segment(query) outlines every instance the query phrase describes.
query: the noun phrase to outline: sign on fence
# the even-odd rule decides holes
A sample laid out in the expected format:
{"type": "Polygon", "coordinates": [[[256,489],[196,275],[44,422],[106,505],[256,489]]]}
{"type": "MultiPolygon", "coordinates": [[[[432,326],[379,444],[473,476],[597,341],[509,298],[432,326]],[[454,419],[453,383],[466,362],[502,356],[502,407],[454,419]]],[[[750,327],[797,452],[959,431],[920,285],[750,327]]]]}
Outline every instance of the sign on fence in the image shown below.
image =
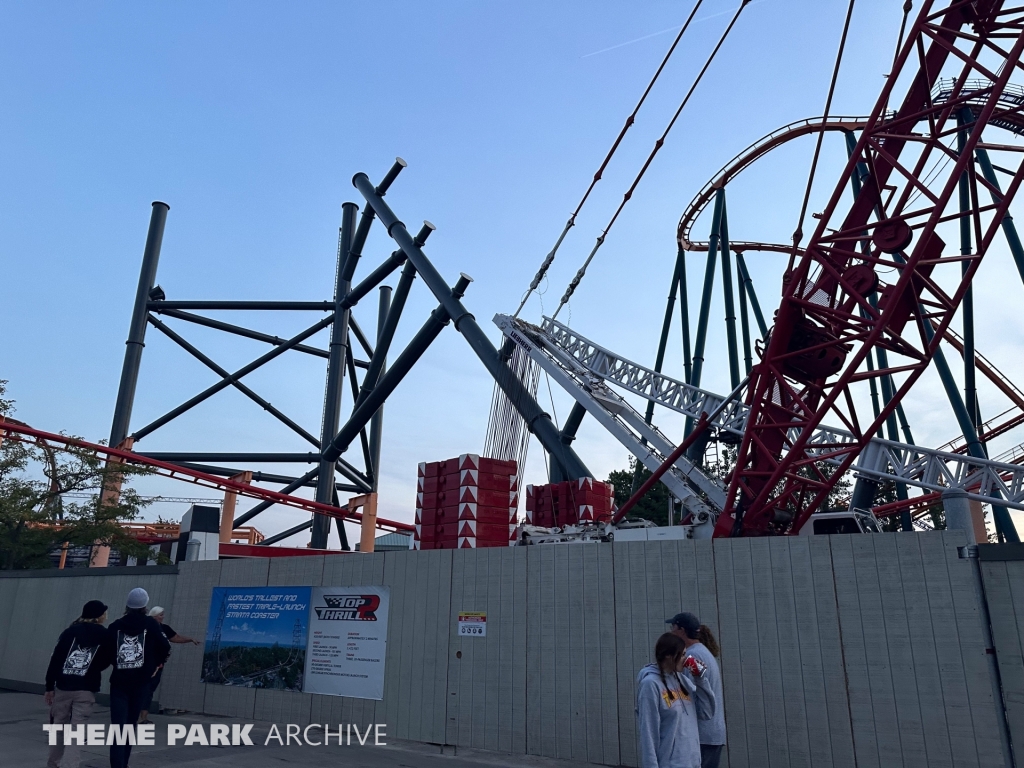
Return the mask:
{"type": "Polygon", "coordinates": [[[486,636],[486,612],[460,612],[458,615],[458,632],[459,636],[483,637],[486,636]]]}
{"type": "Polygon", "coordinates": [[[235,686],[297,691],[382,700],[390,588],[376,586],[366,587],[217,587],[213,589],[201,675],[202,682],[235,686]]]}

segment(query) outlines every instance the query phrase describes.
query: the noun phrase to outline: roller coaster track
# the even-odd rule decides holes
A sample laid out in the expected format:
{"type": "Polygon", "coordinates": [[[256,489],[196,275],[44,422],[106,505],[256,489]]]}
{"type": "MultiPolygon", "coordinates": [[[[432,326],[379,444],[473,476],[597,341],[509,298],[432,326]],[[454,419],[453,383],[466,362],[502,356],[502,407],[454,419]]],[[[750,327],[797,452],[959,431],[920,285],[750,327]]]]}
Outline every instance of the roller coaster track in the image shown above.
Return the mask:
{"type": "MultiPolygon", "coordinates": [[[[555,320],[545,318],[540,327],[501,313],[493,320],[505,336],[518,344],[646,466],[658,466],[657,456],[666,457],[675,446],[630,404],[606,386],[606,382],[692,419],[713,411],[727,398],[656,372],[611,352],[555,320]]],[[[1024,510],[1024,465],[982,459],[875,438],[863,449],[855,473],[882,482],[900,482],[934,493],[957,488],[965,491],[971,499],[991,504],[993,491],[999,490],[1007,507],[1024,510]]],[[[685,504],[697,489],[718,512],[723,510],[724,491],[719,482],[682,457],[666,484],[685,504]],[[680,493],[678,487],[682,482],[692,487],[680,493]]],[[[709,426],[720,435],[743,436],[750,408],[741,402],[732,402],[709,426]]],[[[829,451],[856,441],[852,432],[821,425],[810,441],[813,450],[834,466],[841,462],[827,458],[829,451]]]]}
{"type": "MultiPolygon", "coordinates": [[[[778,148],[793,140],[822,132],[853,132],[861,129],[868,123],[869,117],[831,116],[825,120],[815,117],[798,120],[776,129],[755,141],[724,165],[700,190],[685,209],[678,226],[677,235],[680,248],[689,251],[708,251],[708,241],[693,240],[691,234],[694,223],[714,197],[717,190],[728,184],[756,161],[778,148]]],[[[731,249],[740,252],[749,250],[788,253],[792,252],[792,244],[735,240],[730,242],[731,249]]],[[[1005,129],[1019,136],[1024,136],[1024,117],[1013,111],[989,120],[989,124],[1005,129]]],[[[1000,103],[1010,106],[1024,105],[1024,87],[1008,84],[1000,96],[1000,103]]],[[[941,80],[933,91],[932,99],[937,105],[950,97],[951,83],[941,80]]],[[[984,103],[981,98],[975,98],[966,103],[976,115],[984,103]]],[[[982,81],[968,81],[967,86],[979,91],[989,84],[982,81]]]]}
{"type": "MultiPolygon", "coordinates": [[[[40,441],[63,448],[86,451],[113,461],[147,467],[154,474],[221,491],[228,491],[244,496],[345,520],[362,522],[362,514],[343,507],[338,507],[232,480],[156,459],[130,451],[89,442],[65,435],[34,429],[18,422],[6,421],[0,418],[0,439],[10,439],[25,442],[35,442],[40,441]]],[[[403,532],[414,532],[414,525],[378,518],[376,520],[376,527],[403,532]]]]}

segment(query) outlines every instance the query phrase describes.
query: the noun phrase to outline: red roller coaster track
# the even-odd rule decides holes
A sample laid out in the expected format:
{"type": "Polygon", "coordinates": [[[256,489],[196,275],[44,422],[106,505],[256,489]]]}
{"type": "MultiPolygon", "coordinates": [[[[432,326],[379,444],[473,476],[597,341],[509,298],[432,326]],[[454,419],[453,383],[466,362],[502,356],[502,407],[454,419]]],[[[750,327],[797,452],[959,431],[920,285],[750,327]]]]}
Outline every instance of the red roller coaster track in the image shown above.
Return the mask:
{"type": "MultiPolygon", "coordinates": [[[[230,491],[240,495],[345,520],[362,522],[362,514],[343,507],[337,507],[216,476],[151,458],[129,451],[89,442],[59,434],[46,432],[0,419],[0,437],[29,442],[42,441],[46,443],[81,449],[122,462],[149,467],[158,475],[222,491],[230,491]]],[[[409,524],[388,520],[378,517],[376,521],[376,527],[392,531],[413,532],[415,527],[409,524]]]]}

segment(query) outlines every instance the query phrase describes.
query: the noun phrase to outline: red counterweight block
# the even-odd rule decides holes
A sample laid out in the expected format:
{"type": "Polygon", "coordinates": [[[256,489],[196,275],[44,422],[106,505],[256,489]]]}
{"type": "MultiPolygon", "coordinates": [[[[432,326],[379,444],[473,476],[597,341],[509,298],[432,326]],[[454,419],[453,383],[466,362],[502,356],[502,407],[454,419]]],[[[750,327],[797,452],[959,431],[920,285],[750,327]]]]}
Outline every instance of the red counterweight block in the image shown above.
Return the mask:
{"type": "Polygon", "coordinates": [[[463,454],[456,460],[449,461],[457,461],[459,469],[479,470],[479,471],[509,476],[513,476],[517,474],[517,464],[514,460],[506,461],[493,459],[484,457],[474,454],[463,454]]]}
{"type": "Polygon", "coordinates": [[[544,527],[552,527],[610,520],[614,509],[614,486],[591,478],[582,478],[577,480],[538,486],[527,486],[527,523],[544,527]]]}
{"type": "Polygon", "coordinates": [[[487,506],[470,503],[464,503],[459,506],[459,521],[470,520],[492,524],[501,524],[506,526],[511,524],[510,514],[507,508],[502,506],[487,506]]]}
{"type": "Polygon", "coordinates": [[[518,496],[517,466],[515,461],[502,461],[481,457],[475,454],[464,455],[442,461],[421,463],[418,468],[417,499],[417,534],[420,549],[430,549],[464,547],[507,546],[513,538],[517,520],[518,496]]]}

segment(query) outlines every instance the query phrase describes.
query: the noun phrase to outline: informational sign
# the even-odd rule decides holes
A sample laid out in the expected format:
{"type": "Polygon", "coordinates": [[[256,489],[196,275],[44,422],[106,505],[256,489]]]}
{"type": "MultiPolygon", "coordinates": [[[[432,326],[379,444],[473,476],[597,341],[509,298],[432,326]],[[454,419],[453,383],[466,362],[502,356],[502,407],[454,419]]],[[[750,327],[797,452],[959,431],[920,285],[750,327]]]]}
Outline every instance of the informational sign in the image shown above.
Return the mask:
{"type": "Polygon", "coordinates": [[[307,692],[379,700],[383,698],[390,588],[385,586],[340,588],[315,586],[312,590],[309,639],[303,690],[307,692]]]}
{"type": "Polygon", "coordinates": [[[301,691],[305,665],[311,587],[216,587],[213,591],[205,644],[201,679],[205,682],[236,686],[301,691]]]}
{"type": "Polygon", "coordinates": [[[460,612],[458,615],[458,636],[486,637],[486,612],[460,612]]]}
{"type": "Polygon", "coordinates": [[[384,586],[359,587],[218,587],[213,589],[201,678],[206,683],[296,691],[381,700],[383,696],[390,589],[384,586]]]}

